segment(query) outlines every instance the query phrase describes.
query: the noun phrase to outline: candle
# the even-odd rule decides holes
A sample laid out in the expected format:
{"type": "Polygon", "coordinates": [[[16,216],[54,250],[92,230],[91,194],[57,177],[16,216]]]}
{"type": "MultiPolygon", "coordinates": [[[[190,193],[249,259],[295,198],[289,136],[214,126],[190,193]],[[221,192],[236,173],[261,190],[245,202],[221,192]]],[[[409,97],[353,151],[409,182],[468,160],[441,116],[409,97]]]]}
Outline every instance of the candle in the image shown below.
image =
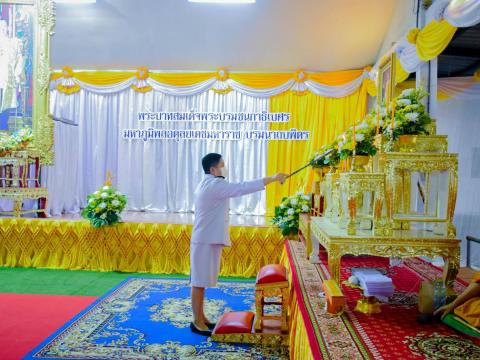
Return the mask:
{"type": "Polygon", "coordinates": [[[356,135],[355,122],[354,120],[353,127],[353,151],[355,154],[356,144],[356,135]]]}
{"type": "Polygon", "coordinates": [[[380,134],[379,133],[380,127],[380,105],[377,105],[376,124],[376,135],[380,134]]]}
{"type": "Polygon", "coordinates": [[[392,100],[391,118],[391,122],[392,136],[393,137],[394,124],[395,108],[396,106],[395,99],[392,100]]]}

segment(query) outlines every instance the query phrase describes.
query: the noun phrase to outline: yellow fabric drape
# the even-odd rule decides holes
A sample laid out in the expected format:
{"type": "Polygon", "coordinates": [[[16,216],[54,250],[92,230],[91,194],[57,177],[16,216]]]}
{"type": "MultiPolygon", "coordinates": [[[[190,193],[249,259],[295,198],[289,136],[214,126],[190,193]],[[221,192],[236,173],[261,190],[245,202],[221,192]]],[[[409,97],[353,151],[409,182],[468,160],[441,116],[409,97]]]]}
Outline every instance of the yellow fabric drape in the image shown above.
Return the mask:
{"type": "MultiPolygon", "coordinates": [[[[135,75],[136,71],[125,71],[120,72],[112,71],[80,71],[73,73],[72,77],[83,82],[87,83],[91,85],[104,86],[110,86],[127,80],[135,75]]],[[[51,80],[57,80],[63,76],[62,72],[56,72],[51,75],[51,80]]]]}
{"type": "MultiPolygon", "coordinates": [[[[330,142],[352,125],[354,121],[358,121],[364,117],[366,111],[367,97],[366,82],[354,93],[344,98],[327,98],[308,93],[300,97],[293,92],[287,92],[271,98],[270,103],[270,112],[287,112],[291,113],[290,123],[270,124],[270,130],[288,130],[292,128],[310,131],[310,141],[270,141],[268,144],[267,173],[272,174],[278,172],[290,173],[296,169],[306,164],[311,158],[314,152],[319,150],[321,146],[330,142]]],[[[276,183],[267,187],[267,213],[272,214],[275,208],[280,202],[283,197],[295,194],[299,190],[309,191],[313,178],[313,171],[309,168],[289,179],[283,186],[276,183]]]]}
{"type": "Polygon", "coordinates": [[[298,359],[313,360],[313,355],[311,351],[311,346],[309,342],[306,326],[298,305],[297,295],[293,288],[292,275],[288,258],[285,248],[284,249],[281,256],[280,263],[287,268],[289,275],[290,296],[289,313],[290,320],[289,343],[290,359],[298,359]]]}
{"type": "Polygon", "coordinates": [[[319,73],[308,73],[308,79],[312,80],[319,83],[325,84],[331,86],[337,86],[345,84],[354,80],[362,75],[364,71],[363,69],[359,69],[355,70],[351,70],[331,72],[319,73]]]}
{"type": "MultiPolygon", "coordinates": [[[[279,86],[294,78],[294,73],[230,73],[228,77],[248,87],[260,89],[270,88],[279,86]]],[[[102,86],[109,86],[126,80],[136,75],[137,71],[79,71],[77,72],[72,72],[72,77],[88,84],[102,86]]],[[[179,86],[187,86],[202,82],[219,76],[217,72],[206,72],[190,73],[186,72],[170,73],[157,73],[149,71],[148,76],[152,79],[164,84],[179,86]]],[[[352,70],[332,72],[312,73],[305,72],[307,78],[320,83],[331,86],[337,86],[342,85],[354,80],[363,74],[363,70],[352,70]]],[[[51,80],[57,80],[64,75],[62,71],[54,72],[51,76],[51,80]]]]}
{"type": "Polygon", "coordinates": [[[216,72],[198,73],[154,73],[150,72],[149,77],[158,82],[164,84],[172,85],[177,86],[188,86],[208,80],[216,76],[216,72]]]}
{"type": "MultiPolygon", "coordinates": [[[[77,72],[73,72],[72,77],[88,84],[100,86],[108,86],[116,84],[129,79],[136,75],[136,71],[127,71],[123,72],[111,71],[79,71],[77,72]]],[[[189,86],[212,78],[216,76],[216,72],[194,73],[157,73],[149,72],[148,76],[154,80],[164,84],[180,86],[189,86]]],[[[56,72],[51,75],[51,80],[57,80],[63,76],[63,72],[56,72]]]]}
{"type": "Polygon", "coordinates": [[[293,78],[293,73],[230,73],[229,78],[238,82],[245,86],[253,88],[262,89],[268,88],[277,87],[285,83],[293,78]]]}
{"type": "Polygon", "coordinates": [[[409,77],[409,73],[405,71],[399,59],[397,58],[396,57],[395,72],[395,80],[396,84],[402,83],[403,82],[409,77]]]}
{"type": "Polygon", "coordinates": [[[440,21],[434,20],[427,24],[418,34],[416,40],[416,47],[418,56],[421,60],[428,61],[439,56],[448,45],[453,37],[457,28],[444,19],[440,21]]]}
{"type": "Polygon", "coordinates": [[[368,78],[364,80],[366,81],[365,82],[368,95],[372,96],[373,97],[377,96],[378,92],[377,91],[377,87],[375,83],[372,79],[368,78]]]}
{"type": "MultiPolygon", "coordinates": [[[[95,229],[86,221],[69,221],[26,219],[1,219],[0,224],[0,266],[46,268],[59,269],[161,273],[166,274],[174,273],[189,274],[189,250],[192,225],[172,224],[123,223],[115,226],[95,229]]],[[[228,276],[253,277],[261,267],[267,264],[279,262],[284,240],[277,228],[273,227],[230,227],[232,246],[223,250],[221,275],[228,276]]]]}
{"type": "Polygon", "coordinates": [[[395,96],[398,96],[403,90],[416,87],[416,81],[414,80],[409,80],[401,83],[398,83],[395,88],[395,96]]]}

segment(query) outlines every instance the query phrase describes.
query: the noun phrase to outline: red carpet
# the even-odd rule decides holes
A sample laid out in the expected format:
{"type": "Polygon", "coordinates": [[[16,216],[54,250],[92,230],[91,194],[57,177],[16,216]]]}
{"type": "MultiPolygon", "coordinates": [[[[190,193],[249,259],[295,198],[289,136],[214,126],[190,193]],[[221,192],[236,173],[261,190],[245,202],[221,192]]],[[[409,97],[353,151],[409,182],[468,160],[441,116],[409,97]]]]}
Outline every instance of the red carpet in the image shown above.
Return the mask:
{"type": "MultiPolygon", "coordinates": [[[[293,283],[302,315],[311,326],[307,328],[311,348],[316,352],[317,358],[330,359],[374,359],[393,360],[402,359],[449,360],[480,359],[480,340],[467,337],[453,330],[436,319],[427,325],[418,323],[417,296],[419,285],[423,279],[433,280],[442,276],[441,270],[417,258],[406,259],[402,267],[390,267],[387,258],[364,256],[353,257],[344,255],[341,262],[341,276],[344,281],[351,275],[351,268],[364,267],[376,268],[392,279],[395,287],[395,293],[388,303],[381,306],[381,314],[367,315],[353,310],[361,295],[360,290],[342,284],[342,289],[347,300],[347,309],[342,316],[329,316],[324,309],[324,300],[318,296],[322,280],[330,277],[326,261],[326,252],[321,252],[322,264],[314,265],[307,261],[303,243],[290,241],[285,244],[292,273],[293,283]]],[[[458,293],[464,290],[466,283],[458,279],[455,284],[455,289],[458,293]]]]}
{"type": "Polygon", "coordinates": [[[27,295],[21,294],[0,294],[0,359],[5,360],[10,360],[19,359],[26,354],[47,337],[94,301],[97,297],[82,296],[27,295]]]}
{"type": "MultiPolygon", "coordinates": [[[[417,321],[418,312],[417,307],[417,296],[420,284],[425,278],[430,280],[441,278],[443,271],[417,258],[406,259],[402,267],[389,267],[389,259],[385,258],[369,256],[359,256],[355,257],[345,256],[342,260],[341,276],[344,281],[351,275],[351,269],[357,267],[365,267],[376,268],[392,279],[395,289],[394,300],[382,306],[382,313],[377,315],[367,315],[354,311],[347,311],[347,315],[352,323],[358,334],[362,337],[366,344],[373,344],[377,351],[375,355],[379,355],[384,359],[404,359],[413,358],[417,353],[420,357],[425,356],[424,347],[429,346],[432,351],[435,346],[441,346],[442,339],[453,335],[461,335],[438,321],[434,321],[428,324],[420,325],[417,321]],[[437,334],[440,336],[431,338],[426,343],[421,334],[437,334]]],[[[342,287],[350,310],[354,309],[357,301],[361,296],[360,290],[343,285],[342,287]]],[[[464,284],[458,280],[455,287],[458,293],[464,291],[464,284]]],[[[455,344],[446,344],[442,346],[454,346],[459,348],[464,344],[460,341],[455,344]]],[[[323,253],[322,259],[326,265],[326,254],[323,253]]],[[[463,355],[468,359],[470,354],[466,351],[463,355]]],[[[446,357],[437,355],[440,359],[446,357]]]]}

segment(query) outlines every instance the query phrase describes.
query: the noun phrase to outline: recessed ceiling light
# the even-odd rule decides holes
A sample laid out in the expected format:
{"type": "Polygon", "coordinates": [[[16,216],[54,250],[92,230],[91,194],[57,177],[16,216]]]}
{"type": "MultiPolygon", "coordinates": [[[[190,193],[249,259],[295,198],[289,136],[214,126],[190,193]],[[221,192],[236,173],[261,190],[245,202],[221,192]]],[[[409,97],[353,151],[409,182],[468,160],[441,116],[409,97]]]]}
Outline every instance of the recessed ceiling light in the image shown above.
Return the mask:
{"type": "Polygon", "coordinates": [[[206,3],[225,4],[251,4],[256,2],[256,0],[188,0],[189,2],[200,3],[206,3]]]}

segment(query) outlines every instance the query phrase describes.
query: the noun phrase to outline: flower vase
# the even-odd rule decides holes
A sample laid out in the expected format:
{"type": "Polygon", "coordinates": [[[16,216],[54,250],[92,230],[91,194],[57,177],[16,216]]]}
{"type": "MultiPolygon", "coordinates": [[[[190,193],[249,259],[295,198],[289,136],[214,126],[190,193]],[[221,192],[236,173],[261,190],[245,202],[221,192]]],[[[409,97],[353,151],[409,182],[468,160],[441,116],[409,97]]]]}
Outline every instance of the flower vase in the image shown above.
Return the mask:
{"type": "Polygon", "coordinates": [[[341,161],[341,167],[342,171],[346,172],[350,171],[355,172],[371,172],[371,157],[367,155],[357,155],[354,157],[350,157],[341,161]]]}
{"type": "Polygon", "coordinates": [[[294,241],[299,241],[299,234],[297,233],[295,234],[290,234],[285,236],[285,240],[294,241]]]}
{"type": "Polygon", "coordinates": [[[327,173],[331,170],[330,169],[326,167],[314,167],[315,179],[315,181],[322,181],[327,173]]]}
{"type": "Polygon", "coordinates": [[[354,172],[371,172],[371,157],[367,155],[356,155],[354,158],[350,158],[352,162],[350,168],[354,172]]]}
{"type": "Polygon", "coordinates": [[[425,152],[442,153],[446,153],[448,149],[448,143],[447,136],[435,135],[400,135],[394,144],[394,151],[401,152],[425,152]]]}

